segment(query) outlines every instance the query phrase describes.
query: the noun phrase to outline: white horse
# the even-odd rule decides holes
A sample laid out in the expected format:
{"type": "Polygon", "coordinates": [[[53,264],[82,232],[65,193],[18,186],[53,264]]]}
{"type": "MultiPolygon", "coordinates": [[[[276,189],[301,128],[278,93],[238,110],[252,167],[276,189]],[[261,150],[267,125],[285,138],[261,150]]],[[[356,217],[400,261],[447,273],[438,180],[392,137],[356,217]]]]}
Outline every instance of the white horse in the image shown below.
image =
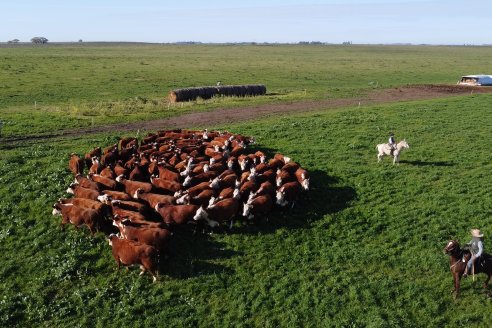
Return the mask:
{"type": "MultiPolygon", "coordinates": [[[[400,154],[404,149],[409,148],[410,148],[408,144],[405,139],[401,141],[396,145],[396,149],[393,152],[392,157],[393,155],[393,164],[399,164],[399,158],[400,154]]],[[[391,148],[389,144],[385,143],[383,144],[379,144],[375,147],[378,151],[378,156],[377,154],[378,162],[380,162],[381,161],[383,156],[386,155],[391,156],[391,148]]]]}

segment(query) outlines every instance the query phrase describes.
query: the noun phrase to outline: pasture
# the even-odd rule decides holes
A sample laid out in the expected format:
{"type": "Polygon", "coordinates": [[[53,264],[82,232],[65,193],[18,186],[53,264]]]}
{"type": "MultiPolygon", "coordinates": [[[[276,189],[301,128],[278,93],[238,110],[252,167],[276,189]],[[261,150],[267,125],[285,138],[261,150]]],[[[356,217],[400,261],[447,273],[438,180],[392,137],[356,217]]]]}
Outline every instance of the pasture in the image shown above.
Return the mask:
{"type": "MultiPolygon", "coordinates": [[[[482,290],[483,275],[475,285],[469,278],[462,282],[461,299],[453,301],[450,292],[452,285],[447,256],[441,252],[449,238],[458,238],[462,243],[469,241],[469,228],[478,227],[485,233],[485,248],[490,251],[492,192],[492,156],[487,142],[492,139],[491,94],[471,95],[431,100],[323,110],[208,127],[257,137],[255,147],[271,154],[278,151],[288,155],[311,172],[311,190],[292,211],[277,211],[259,226],[237,225],[231,234],[193,235],[185,233],[172,244],[172,256],[166,260],[158,283],[153,284],[148,276],[139,277],[135,269],[117,271],[109,246],[102,233],[93,238],[86,229],[59,231],[59,219],[51,215],[51,204],[62,195],[72,178],[67,169],[69,152],[85,153],[93,147],[112,144],[121,132],[42,140],[32,139],[0,143],[0,321],[7,326],[98,326],[219,326],[257,327],[337,326],[344,327],[486,326],[492,319],[489,309],[492,300],[482,290]],[[395,132],[397,140],[406,138],[411,147],[401,155],[399,167],[393,166],[387,157],[378,165],[375,146],[385,141],[389,130],[395,132]]],[[[491,48],[439,47],[406,47],[226,46],[190,46],[88,47],[0,48],[1,64],[10,69],[10,78],[1,75],[0,118],[7,121],[3,132],[9,137],[47,133],[54,130],[124,121],[131,122],[194,111],[272,102],[284,102],[331,97],[350,97],[376,87],[426,83],[453,83],[461,73],[485,69],[481,64],[491,48]],[[221,99],[170,108],[160,100],[171,87],[213,84],[217,79],[227,84],[264,82],[271,94],[261,99],[221,99]],[[95,115],[69,111],[76,104],[95,115]],[[134,97],[150,100],[134,110],[128,104],[144,102],[134,97]],[[108,116],[108,103],[118,104],[118,109],[108,116]],[[145,81],[135,81],[136,70],[145,81]]]]}

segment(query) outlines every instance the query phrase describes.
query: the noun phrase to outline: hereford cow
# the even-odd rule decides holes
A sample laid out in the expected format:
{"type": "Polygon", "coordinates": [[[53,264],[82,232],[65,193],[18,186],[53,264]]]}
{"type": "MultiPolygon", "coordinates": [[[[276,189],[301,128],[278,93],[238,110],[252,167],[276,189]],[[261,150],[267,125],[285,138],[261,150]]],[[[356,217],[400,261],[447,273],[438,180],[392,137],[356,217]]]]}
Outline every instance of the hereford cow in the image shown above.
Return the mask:
{"type": "Polygon", "coordinates": [[[106,204],[94,200],[83,198],[79,198],[73,197],[75,198],[62,199],[61,197],[58,201],[59,203],[64,204],[71,204],[79,207],[93,209],[97,210],[101,215],[102,216],[107,216],[111,215],[111,208],[106,204]]]}
{"type": "Polygon", "coordinates": [[[243,216],[250,220],[257,218],[260,216],[264,216],[268,214],[272,209],[273,205],[273,201],[270,194],[265,194],[255,197],[251,197],[243,206],[243,216]]]}
{"type": "Polygon", "coordinates": [[[165,205],[160,203],[156,205],[155,209],[160,215],[164,222],[170,226],[178,225],[182,225],[187,223],[193,220],[193,219],[197,213],[199,206],[195,205],[165,205]]]}
{"type": "Polygon", "coordinates": [[[298,168],[295,172],[295,177],[296,175],[297,180],[301,185],[304,190],[309,190],[310,177],[308,171],[302,168],[298,168]]]}
{"type": "Polygon", "coordinates": [[[140,188],[144,190],[146,192],[150,192],[154,189],[152,184],[147,182],[135,181],[129,180],[120,175],[116,179],[116,181],[124,185],[125,191],[127,194],[131,195],[135,195],[136,190],[140,188]]]}
{"type": "Polygon", "coordinates": [[[82,187],[99,191],[99,187],[97,183],[80,174],[79,174],[75,176],[75,180],[74,183],[77,184],[82,187]]]}
{"type": "Polygon", "coordinates": [[[103,194],[96,199],[103,203],[109,204],[110,200],[116,200],[129,201],[133,199],[131,196],[124,192],[109,190],[105,190],[101,192],[103,194]]]}
{"type": "Polygon", "coordinates": [[[294,182],[290,182],[286,183],[280,187],[277,191],[276,196],[276,203],[281,206],[283,207],[289,204],[291,204],[292,209],[293,208],[301,190],[301,185],[296,181],[292,181],[294,182]]]}
{"type": "Polygon", "coordinates": [[[113,206],[117,206],[122,209],[138,212],[145,215],[146,214],[150,213],[152,210],[150,207],[144,204],[134,201],[133,201],[112,200],[111,203],[113,206]]]}
{"type": "Polygon", "coordinates": [[[114,233],[109,236],[109,244],[112,248],[112,253],[117,263],[118,269],[119,271],[121,262],[124,265],[139,265],[141,269],[140,275],[144,274],[147,270],[153,277],[153,281],[154,283],[157,279],[158,251],[152,246],[130,240],[118,238],[114,233]]]}
{"type": "Polygon", "coordinates": [[[74,195],[75,197],[80,198],[85,198],[94,200],[98,201],[98,196],[100,196],[100,192],[96,190],[83,187],[77,184],[73,183],[72,183],[66,191],[66,192],[74,195]]]}
{"type": "Polygon", "coordinates": [[[182,189],[182,185],[178,182],[173,181],[159,178],[155,176],[153,176],[149,179],[151,183],[156,189],[161,190],[164,192],[173,194],[178,191],[182,189]]]}
{"type": "Polygon", "coordinates": [[[193,219],[198,220],[203,219],[207,221],[207,222],[211,228],[217,227],[220,223],[229,222],[229,229],[232,229],[234,223],[234,219],[238,213],[239,209],[240,203],[238,198],[227,198],[210,205],[204,211],[200,209],[196,217],[193,219]]]}
{"type": "Polygon", "coordinates": [[[98,230],[103,220],[102,214],[98,210],[87,208],[80,207],[72,204],[63,204],[58,202],[53,205],[53,215],[62,215],[62,220],[60,224],[62,228],[69,222],[73,224],[75,228],[77,228],[85,224],[89,229],[92,235],[97,230],[98,230]]]}
{"type": "Polygon", "coordinates": [[[83,174],[84,167],[85,165],[84,160],[74,153],[73,152],[70,156],[69,164],[69,168],[75,177],[76,176],[79,174],[83,174]]]}
{"type": "Polygon", "coordinates": [[[154,209],[157,204],[160,203],[167,205],[170,205],[175,203],[175,198],[172,196],[168,195],[164,195],[152,193],[148,193],[143,190],[144,189],[139,188],[134,195],[134,198],[146,202],[150,207],[154,209]]]}
{"type": "Polygon", "coordinates": [[[111,179],[98,174],[89,174],[88,177],[91,180],[97,183],[99,187],[99,190],[115,190],[118,188],[118,184],[116,180],[111,179]]]}
{"type": "Polygon", "coordinates": [[[155,247],[158,251],[162,252],[166,251],[168,245],[172,234],[169,230],[161,228],[140,227],[136,227],[129,225],[124,224],[122,221],[113,221],[113,225],[115,225],[119,230],[121,236],[126,239],[136,241],[155,247]]]}

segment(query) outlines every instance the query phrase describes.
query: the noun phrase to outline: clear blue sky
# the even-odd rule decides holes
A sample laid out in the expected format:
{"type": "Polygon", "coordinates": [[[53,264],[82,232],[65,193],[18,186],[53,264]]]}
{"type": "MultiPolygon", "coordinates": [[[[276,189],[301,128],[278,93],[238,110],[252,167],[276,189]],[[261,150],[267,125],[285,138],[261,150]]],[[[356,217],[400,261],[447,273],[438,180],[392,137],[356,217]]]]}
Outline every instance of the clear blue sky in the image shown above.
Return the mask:
{"type": "Polygon", "coordinates": [[[44,36],[53,42],[72,41],[130,41],[153,42],[197,41],[206,42],[278,42],[319,41],[333,43],[348,41],[359,43],[470,44],[492,44],[492,0],[331,0],[245,0],[239,1],[227,0],[177,0],[169,1],[147,0],[0,0],[0,43],[16,38],[22,41],[28,41],[35,36],[44,36]]]}

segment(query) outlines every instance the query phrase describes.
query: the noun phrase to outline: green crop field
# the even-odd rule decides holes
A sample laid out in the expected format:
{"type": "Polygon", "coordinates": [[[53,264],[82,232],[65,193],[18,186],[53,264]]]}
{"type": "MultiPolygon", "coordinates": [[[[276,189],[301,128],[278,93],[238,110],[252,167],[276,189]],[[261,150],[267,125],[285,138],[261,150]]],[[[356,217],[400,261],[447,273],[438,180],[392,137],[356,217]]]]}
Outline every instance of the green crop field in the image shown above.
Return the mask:
{"type": "MultiPolygon", "coordinates": [[[[171,243],[171,256],[164,262],[157,284],[148,275],[140,276],[135,268],[118,272],[104,234],[91,235],[86,229],[59,229],[59,217],[51,216],[51,205],[62,195],[73,178],[67,168],[70,152],[84,153],[96,146],[108,145],[124,134],[119,132],[54,139],[0,142],[0,327],[132,327],[136,326],[205,327],[487,327],[492,320],[491,301],[481,286],[485,276],[463,279],[461,297],[454,302],[451,294],[452,284],[448,256],[441,251],[451,237],[468,243],[470,228],[477,227],[485,233],[485,249],[491,251],[492,221],[492,156],[488,143],[492,138],[492,94],[470,94],[465,96],[299,113],[212,127],[256,137],[255,147],[270,153],[283,152],[310,171],[312,190],[304,195],[293,210],[277,210],[258,227],[237,223],[231,234],[194,235],[183,231],[171,243]],[[403,152],[400,166],[392,166],[389,157],[377,164],[375,144],[386,142],[388,131],[395,131],[397,139],[406,138],[411,148],[403,152]]],[[[0,120],[6,121],[2,133],[8,137],[35,135],[75,127],[159,118],[194,111],[275,102],[344,97],[365,93],[368,89],[420,83],[454,83],[462,73],[492,71],[489,61],[492,49],[485,47],[273,46],[126,46],[67,46],[0,48],[0,120]],[[169,88],[213,84],[219,79],[223,84],[266,83],[270,95],[261,99],[219,99],[169,107],[163,99],[169,88]]]]}

